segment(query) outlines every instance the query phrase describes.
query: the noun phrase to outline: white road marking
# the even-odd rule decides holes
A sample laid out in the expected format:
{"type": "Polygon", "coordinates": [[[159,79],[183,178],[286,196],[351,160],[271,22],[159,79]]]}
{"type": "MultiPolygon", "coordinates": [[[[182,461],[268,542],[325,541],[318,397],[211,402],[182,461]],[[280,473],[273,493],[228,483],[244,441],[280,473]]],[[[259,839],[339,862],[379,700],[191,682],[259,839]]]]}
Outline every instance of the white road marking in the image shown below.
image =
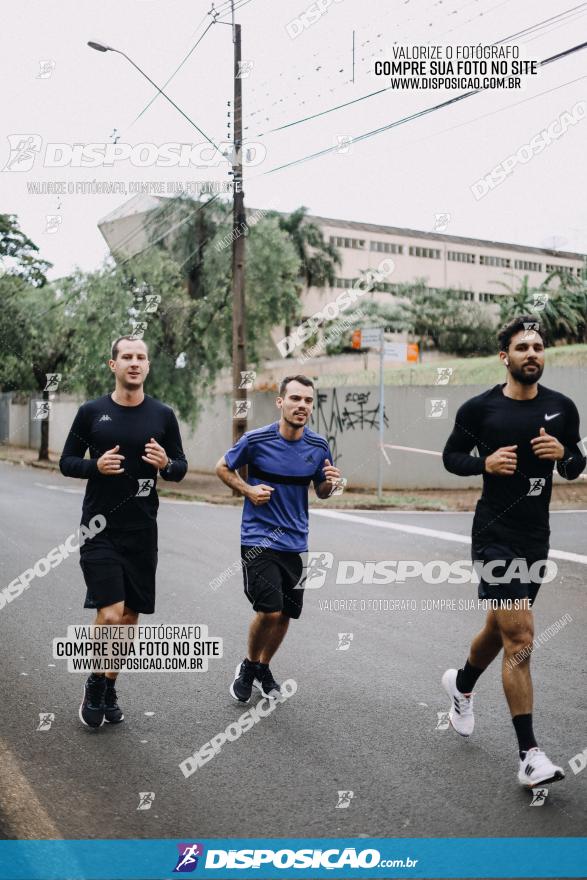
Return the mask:
{"type": "MultiPolygon", "coordinates": [[[[220,505],[209,502],[204,502],[197,500],[190,500],[170,499],[160,496],[159,499],[161,502],[175,504],[189,504],[197,506],[210,506],[215,507],[220,506],[224,506],[228,507],[233,505],[220,505]]],[[[57,491],[68,494],[84,495],[84,490],[75,489],[51,484],[44,484],[36,481],[33,485],[42,488],[54,491],[57,491]]]]}
{"type": "MultiPolygon", "coordinates": [[[[472,539],[457,533],[398,523],[384,522],[366,517],[344,513],[337,511],[311,510],[311,515],[337,519],[351,523],[365,524],[373,527],[387,529],[434,538],[438,538],[455,543],[470,545],[472,539]]],[[[549,558],[558,559],[575,562],[587,565],[587,556],[554,549],[550,549],[549,558]]]]}
{"type": "MultiPolygon", "coordinates": [[[[375,519],[346,512],[318,510],[310,507],[310,513],[314,515],[341,519],[404,532],[443,539],[449,541],[470,545],[471,539],[456,533],[397,523],[381,522],[375,519]]],[[[550,549],[549,554],[550,558],[576,562],[587,565],[587,556],[560,550],[550,549]]],[[[386,511],[373,511],[396,514],[437,514],[441,513],[450,514],[466,514],[471,512],[463,511],[413,511],[390,510],[386,511]]],[[[233,508],[233,505],[217,504],[211,504],[206,502],[177,500],[161,498],[160,501],[173,504],[190,504],[198,506],[205,506],[233,508]]],[[[67,493],[83,494],[84,491],[46,484],[36,483],[34,485],[44,488],[67,493]]],[[[582,510],[574,511],[553,511],[553,513],[583,513],[587,512],[582,510]]]]}
{"type": "Polygon", "coordinates": [[[77,489],[59,486],[54,485],[50,484],[44,484],[36,481],[33,485],[43,488],[51,490],[58,491],[68,494],[75,494],[82,495],[84,494],[84,490],[77,489]]]}

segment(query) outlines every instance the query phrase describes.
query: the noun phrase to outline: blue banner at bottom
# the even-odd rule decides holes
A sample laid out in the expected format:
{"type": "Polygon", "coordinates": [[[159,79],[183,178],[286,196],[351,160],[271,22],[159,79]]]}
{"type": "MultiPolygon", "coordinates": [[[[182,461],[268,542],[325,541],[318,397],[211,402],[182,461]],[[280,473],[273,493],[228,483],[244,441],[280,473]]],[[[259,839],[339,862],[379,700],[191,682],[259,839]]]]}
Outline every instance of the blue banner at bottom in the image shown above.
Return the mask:
{"type": "Polygon", "coordinates": [[[587,874],[587,838],[444,838],[440,839],[378,838],[341,839],[308,838],[236,839],[209,839],[0,841],[0,879],[5,880],[171,880],[180,876],[227,878],[321,878],[431,878],[585,878],[587,874]]]}

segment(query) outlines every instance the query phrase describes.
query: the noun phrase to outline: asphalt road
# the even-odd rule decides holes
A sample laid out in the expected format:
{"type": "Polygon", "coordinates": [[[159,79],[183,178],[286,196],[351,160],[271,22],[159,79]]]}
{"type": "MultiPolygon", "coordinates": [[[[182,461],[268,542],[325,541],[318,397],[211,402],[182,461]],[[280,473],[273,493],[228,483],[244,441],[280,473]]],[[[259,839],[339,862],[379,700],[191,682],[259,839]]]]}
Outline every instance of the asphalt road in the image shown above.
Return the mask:
{"type": "MultiPolygon", "coordinates": [[[[481,610],[425,610],[421,603],[436,598],[475,599],[474,585],[425,585],[420,579],[397,585],[335,585],[335,571],[340,560],[468,559],[469,548],[457,538],[468,535],[472,514],[375,512],[330,516],[325,502],[311,518],[311,549],[332,552],[334,560],[323,587],[307,591],[303,618],[294,624],[272,667],[278,679],[294,678],[298,689],[294,696],[186,780],[177,765],[246,710],[227,695],[234,668],[243,655],[250,609],[237,574],[213,591],[208,583],[238,558],[240,509],[165,500],[159,511],[158,610],[147,622],[207,624],[210,634],[224,639],[224,657],[210,661],[208,672],[137,673],[120,678],[119,697],[127,719],[121,726],[91,731],[82,727],[77,716],[84,676],[67,673],[64,662],[52,658],[52,640],[70,624],[90,623],[93,615],[83,609],[84,588],[76,552],[0,611],[0,639],[2,716],[0,750],[3,784],[0,795],[0,835],[9,838],[120,838],[291,837],[580,836],[585,831],[587,772],[574,775],[567,761],[587,747],[585,713],[587,700],[585,647],[587,555],[578,561],[558,560],[558,579],[542,589],[536,608],[536,634],[568,612],[573,621],[534,652],[535,728],[545,752],[564,766],[568,779],[551,787],[544,807],[530,807],[530,795],[516,784],[517,749],[496,665],[479,680],[475,735],[466,742],[438,722],[449,706],[438,682],[444,669],[464,663],[469,641],[484,619],[481,610]],[[416,599],[417,610],[382,610],[367,603],[392,599],[416,599]],[[328,602],[337,599],[365,600],[365,610],[335,610],[328,602]],[[150,810],[137,810],[140,791],[156,793],[150,810]],[[36,730],[42,712],[55,714],[50,730],[36,730]],[[347,808],[337,807],[339,790],[354,792],[347,808]],[[339,650],[339,633],[353,633],[349,649],[339,650]],[[402,531],[407,524],[440,533],[424,534],[402,531]]],[[[77,528],[84,482],[0,462],[1,586],[5,586],[77,528]]],[[[552,548],[568,553],[586,554],[587,511],[552,514],[552,548]]]]}

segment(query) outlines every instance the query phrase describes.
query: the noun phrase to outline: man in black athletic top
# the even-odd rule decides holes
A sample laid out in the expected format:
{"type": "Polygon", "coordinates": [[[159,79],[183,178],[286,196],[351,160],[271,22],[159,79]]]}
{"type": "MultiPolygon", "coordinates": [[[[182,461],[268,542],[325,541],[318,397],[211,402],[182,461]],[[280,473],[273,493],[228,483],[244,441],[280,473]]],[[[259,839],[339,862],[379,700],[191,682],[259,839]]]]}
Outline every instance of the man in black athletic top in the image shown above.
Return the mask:
{"type": "MultiPolygon", "coordinates": [[[[109,365],[116,382],[114,392],[83,404],[75,417],[60,460],[60,469],[64,475],[88,480],[82,508],[82,524],[86,526],[97,513],[106,517],[106,527],[102,532],[80,546],[80,562],[87,588],[85,607],[97,609],[96,625],[135,625],[140,613],[154,613],[157,557],[157,473],[165,480],[179,482],[185,475],[187,467],[176,417],[172,408],[143,393],[143,385],[149,371],[148,351],[145,341],[124,335],[113,343],[109,365]]],[[[83,724],[98,728],[104,721],[118,724],[124,717],[118,705],[114,684],[118,673],[91,674],[86,683],[79,714],[83,724]]]]}
{"type": "Polygon", "coordinates": [[[579,414],[571,398],[538,384],[544,368],[544,336],[533,316],[519,316],[503,327],[499,334],[499,356],[508,371],[507,381],[465,402],[457,412],[454,429],[445,446],[443,460],[446,469],[461,476],[483,474],[483,493],[477,504],[472,529],[472,554],[474,563],[483,565],[478,597],[491,601],[485,625],[472,642],[469,656],[462,670],[448,669],[441,682],[451,699],[450,720],[456,731],[466,737],[473,732],[472,692],[476,681],[503,648],[503,685],[518,740],[520,759],[518,782],[528,787],[565,778],[562,769],[554,765],[537,746],[532,724],[533,697],[529,658],[534,635],[532,606],[541,584],[525,572],[541,570],[549,552],[549,512],[554,464],[560,476],[568,480],[577,479],[587,463],[580,449],[579,414]],[[475,446],[479,456],[469,454],[475,446]]]}

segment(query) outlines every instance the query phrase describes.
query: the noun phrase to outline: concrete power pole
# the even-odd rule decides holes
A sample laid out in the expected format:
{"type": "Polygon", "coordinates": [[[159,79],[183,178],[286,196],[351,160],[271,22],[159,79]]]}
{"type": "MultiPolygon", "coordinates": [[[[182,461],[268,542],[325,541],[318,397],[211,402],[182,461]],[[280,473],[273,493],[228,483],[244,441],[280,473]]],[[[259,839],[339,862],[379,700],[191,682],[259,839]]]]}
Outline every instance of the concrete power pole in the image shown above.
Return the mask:
{"type": "MultiPolygon", "coordinates": [[[[234,123],[233,146],[233,233],[232,256],[232,286],[233,308],[232,342],[233,346],[232,366],[234,401],[247,401],[247,388],[238,388],[241,384],[241,375],[246,369],[245,284],[245,225],[246,219],[244,203],[242,153],[242,90],[241,67],[241,26],[234,23],[234,0],[231,0],[232,9],[234,56],[234,123]]],[[[237,418],[233,418],[233,442],[237,441],[247,429],[247,415],[245,402],[242,413],[237,418]]]]}

